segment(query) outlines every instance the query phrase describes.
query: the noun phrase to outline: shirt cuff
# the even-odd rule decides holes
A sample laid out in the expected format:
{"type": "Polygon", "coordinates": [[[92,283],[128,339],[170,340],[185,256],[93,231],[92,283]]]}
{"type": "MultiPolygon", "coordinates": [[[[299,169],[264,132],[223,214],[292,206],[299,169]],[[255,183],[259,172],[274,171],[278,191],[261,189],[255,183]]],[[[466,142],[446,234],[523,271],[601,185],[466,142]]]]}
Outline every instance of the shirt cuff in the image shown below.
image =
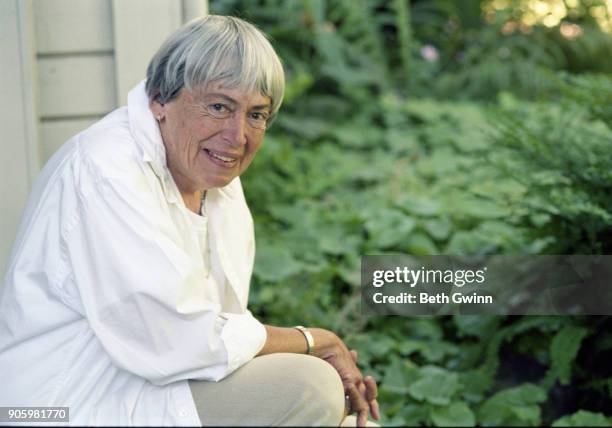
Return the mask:
{"type": "Polygon", "coordinates": [[[267,337],[265,326],[248,312],[244,314],[223,313],[219,315],[226,320],[221,333],[221,339],[223,340],[227,354],[227,376],[235,370],[254,358],[263,347],[267,337]]]}

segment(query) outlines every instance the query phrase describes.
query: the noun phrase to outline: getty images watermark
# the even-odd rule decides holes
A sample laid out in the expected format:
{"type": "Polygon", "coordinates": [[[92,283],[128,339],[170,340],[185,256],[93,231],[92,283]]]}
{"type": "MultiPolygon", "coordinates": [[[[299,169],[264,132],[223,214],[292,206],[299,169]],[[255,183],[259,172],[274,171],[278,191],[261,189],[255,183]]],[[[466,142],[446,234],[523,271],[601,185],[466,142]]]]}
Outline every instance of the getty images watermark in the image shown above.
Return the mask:
{"type": "Polygon", "coordinates": [[[367,315],[439,315],[452,314],[547,315],[612,314],[612,256],[537,255],[521,256],[435,256],[374,255],[363,257],[361,266],[362,310],[367,315]]]}

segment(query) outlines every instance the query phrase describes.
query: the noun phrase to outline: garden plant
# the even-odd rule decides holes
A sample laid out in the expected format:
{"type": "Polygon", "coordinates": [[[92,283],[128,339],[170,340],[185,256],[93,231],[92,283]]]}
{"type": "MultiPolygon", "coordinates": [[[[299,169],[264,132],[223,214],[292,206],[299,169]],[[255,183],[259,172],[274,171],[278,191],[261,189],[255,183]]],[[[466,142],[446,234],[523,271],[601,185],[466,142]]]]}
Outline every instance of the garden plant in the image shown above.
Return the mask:
{"type": "Polygon", "coordinates": [[[609,1],[409,1],[405,0],[267,1],[227,0],[210,2],[210,13],[239,15],[265,30],[285,64],[288,82],[283,108],[268,132],[262,151],[242,181],[255,219],[257,247],[251,306],[268,323],[284,325],[307,324],[337,330],[358,353],[360,367],[379,381],[382,425],[471,426],[611,426],[612,418],[612,319],[608,316],[439,316],[401,317],[365,316],[360,309],[360,260],[364,254],[455,255],[611,254],[612,248],[612,39],[609,1]],[[549,5],[548,14],[530,16],[532,3],[549,5]]]}

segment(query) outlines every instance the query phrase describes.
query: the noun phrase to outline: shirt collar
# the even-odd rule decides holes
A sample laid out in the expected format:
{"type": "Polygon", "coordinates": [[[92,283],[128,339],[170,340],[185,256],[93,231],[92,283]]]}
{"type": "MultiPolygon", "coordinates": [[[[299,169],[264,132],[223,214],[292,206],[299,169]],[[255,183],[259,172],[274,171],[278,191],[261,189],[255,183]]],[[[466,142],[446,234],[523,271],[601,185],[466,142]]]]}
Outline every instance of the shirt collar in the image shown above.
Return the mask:
{"type": "Polygon", "coordinates": [[[143,161],[150,163],[154,171],[162,181],[165,175],[169,173],[166,166],[166,158],[165,149],[159,127],[149,106],[149,100],[146,93],[145,86],[145,79],[138,84],[128,93],[128,114],[130,126],[130,130],[138,145],[141,151],[143,161]]]}

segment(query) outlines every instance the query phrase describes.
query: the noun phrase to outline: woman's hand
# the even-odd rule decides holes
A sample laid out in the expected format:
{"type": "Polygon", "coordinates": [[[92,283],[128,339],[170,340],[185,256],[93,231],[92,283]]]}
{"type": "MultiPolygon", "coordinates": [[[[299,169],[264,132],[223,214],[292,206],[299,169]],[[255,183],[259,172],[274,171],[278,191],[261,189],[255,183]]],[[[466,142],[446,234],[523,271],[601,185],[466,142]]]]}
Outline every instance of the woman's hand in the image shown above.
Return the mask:
{"type": "Polygon", "coordinates": [[[357,412],[357,427],[365,427],[367,421],[368,413],[371,413],[374,419],[378,420],[380,417],[378,403],[376,399],[377,395],[377,386],[375,381],[370,375],[364,378],[357,365],[357,351],[350,351],[339,337],[332,332],[326,330],[315,328],[310,329],[315,339],[315,346],[314,355],[323,359],[332,365],[336,370],[340,376],[344,386],[345,393],[348,399],[350,406],[350,412],[357,412]]]}

